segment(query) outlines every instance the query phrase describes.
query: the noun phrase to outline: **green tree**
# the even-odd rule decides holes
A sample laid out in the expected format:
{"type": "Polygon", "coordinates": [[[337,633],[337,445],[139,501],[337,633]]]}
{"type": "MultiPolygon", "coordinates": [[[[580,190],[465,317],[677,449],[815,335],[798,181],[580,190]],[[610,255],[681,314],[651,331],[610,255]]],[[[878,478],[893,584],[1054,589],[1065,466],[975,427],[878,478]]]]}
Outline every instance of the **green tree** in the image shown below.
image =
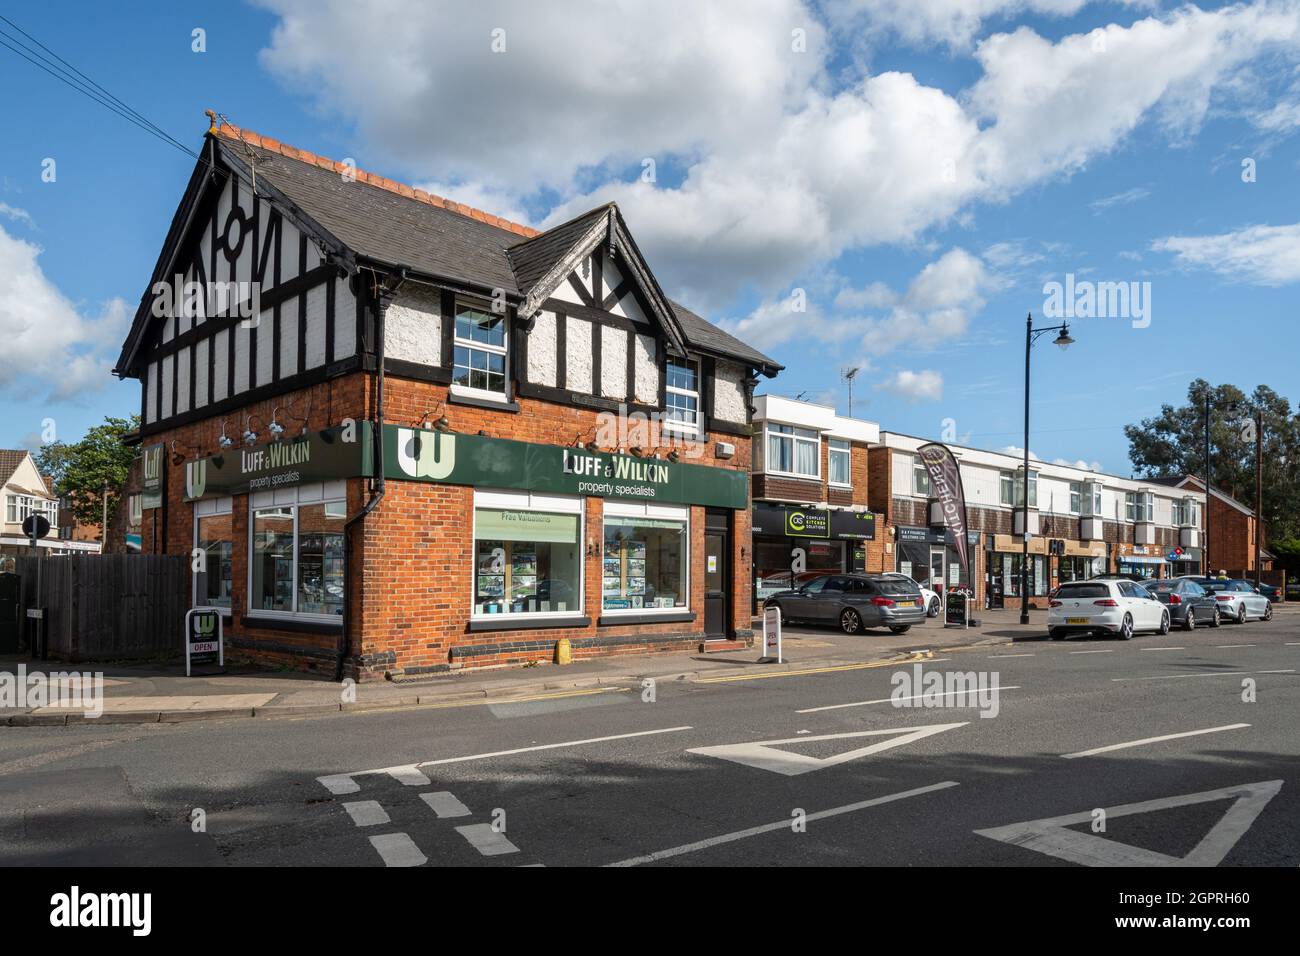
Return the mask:
{"type": "Polygon", "coordinates": [[[1189,383],[1185,406],[1163,405],[1158,415],[1124,428],[1130,445],[1130,458],[1138,476],[1149,477],[1189,474],[1204,478],[1205,468],[1204,438],[1205,400],[1208,393],[1211,408],[1210,453],[1213,486],[1251,507],[1255,505],[1255,413],[1263,412],[1263,499],[1261,508],[1267,542],[1300,535],[1300,420],[1287,399],[1261,384],[1249,396],[1233,385],[1212,386],[1201,378],[1189,383]]]}
{"type": "Polygon", "coordinates": [[[118,505],[136,449],[123,444],[122,438],[139,427],[138,415],[127,419],[107,417],[103,424],[92,427],[80,441],[71,444],[55,442],[43,446],[34,456],[38,468],[52,479],[57,492],[69,499],[78,522],[97,523],[102,519],[105,486],[108,486],[108,511],[111,518],[118,505]]]}

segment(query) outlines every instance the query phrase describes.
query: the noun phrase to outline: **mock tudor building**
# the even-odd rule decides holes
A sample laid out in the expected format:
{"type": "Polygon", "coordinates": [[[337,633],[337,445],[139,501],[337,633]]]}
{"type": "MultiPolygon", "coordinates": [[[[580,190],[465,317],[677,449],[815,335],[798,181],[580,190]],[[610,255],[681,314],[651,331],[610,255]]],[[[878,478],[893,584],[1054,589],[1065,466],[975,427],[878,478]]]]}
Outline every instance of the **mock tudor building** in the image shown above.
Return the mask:
{"type": "Polygon", "coordinates": [[[214,120],[114,372],[141,381],[140,542],[144,551],[199,555],[193,602],[223,609],[231,649],[247,656],[366,677],[407,677],[460,667],[523,663],[552,658],[566,639],[575,657],[750,641],[750,491],[752,388],[781,366],[665,296],[615,205],[604,205],[542,233],[214,120]]]}
{"type": "Polygon", "coordinates": [[[99,537],[86,532],[98,529],[78,526],[69,509],[65,508],[46,477],[40,474],[32,455],[24,449],[0,449],[0,554],[22,555],[31,553],[31,541],[23,533],[22,524],[30,515],[44,516],[50,524],[50,531],[44,538],[38,539],[37,546],[43,553],[51,555],[79,552],[97,553],[100,549],[99,537]]]}

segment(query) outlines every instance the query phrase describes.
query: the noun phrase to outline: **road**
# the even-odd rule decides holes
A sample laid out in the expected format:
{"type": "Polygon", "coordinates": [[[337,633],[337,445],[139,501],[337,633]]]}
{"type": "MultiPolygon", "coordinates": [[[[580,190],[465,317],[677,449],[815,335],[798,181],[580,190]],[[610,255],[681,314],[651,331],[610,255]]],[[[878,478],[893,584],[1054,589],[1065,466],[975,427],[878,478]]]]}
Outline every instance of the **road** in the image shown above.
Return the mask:
{"type": "Polygon", "coordinates": [[[1039,641],[938,652],[926,660],[772,676],[742,675],[550,694],[510,703],[325,716],[145,725],[8,728],[0,732],[0,864],[315,864],[357,866],[854,865],[1300,865],[1300,614],[1285,610],[1271,622],[1115,640],[1039,641]],[[989,695],[971,700],[950,683],[925,707],[928,675],[970,675],[989,695]],[[899,673],[922,682],[891,701],[899,673]]]}

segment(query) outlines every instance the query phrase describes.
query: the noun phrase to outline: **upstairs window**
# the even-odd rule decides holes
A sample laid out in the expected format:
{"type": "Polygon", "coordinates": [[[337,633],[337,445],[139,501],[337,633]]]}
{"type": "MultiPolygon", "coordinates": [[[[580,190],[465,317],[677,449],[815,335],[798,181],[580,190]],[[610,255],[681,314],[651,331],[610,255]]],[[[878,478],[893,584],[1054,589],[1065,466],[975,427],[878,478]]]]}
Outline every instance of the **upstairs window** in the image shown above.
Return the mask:
{"type": "Polygon", "coordinates": [[[666,379],[664,419],[666,424],[680,430],[698,432],[700,420],[700,399],[698,366],[696,362],[682,359],[668,359],[666,366],[666,379]]]}
{"type": "Polygon", "coordinates": [[[504,398],[506,391],[506,366],[507,350],[506,317],[476,305],[457,301],[454,336],[453,384],[462,390],[479,393],[489,397],[504,398]]]}
{"type": "MultiPolygon", "coordinates": [[[[1000,491],[1000,503],[1005,506],[1020,507],[1024,505],[1023,482],[1020,471],[1002,471],[1000,475],[999,485],[1000,491]]],[[[1028,507],[1037,507],[1037,473],[1032,471],[1029,474],[1028,507]]]]}
{"type": "Polygon", "coordinates": [[[929,497],[931,490],[929,473],[924,463],[917,459],[913,463],[913,483],[915,495],[929,497]]]}
{"type": "Polygon", "coordinates": [[[828,479],[831,484],[843,486],[851,486],[851,446],[848,441],[831,439],[828,442],[828,479]]]}
{"type": "Polygon", "coordinates": [[[820,477],[819,458],[819,439],[816,431],[780,424],[768,424],[766,428],[767,438],[767,450],[766,471],[816,479],[820,477]]]}
{"type": "Polygon", "coordinates": [[[1136,493],[1130,492],[1125,494],[1125,512],[1126,520],[1132,522],[1152,522],[1154,518],[1154,495],[1149,492],[1136,493]]]}

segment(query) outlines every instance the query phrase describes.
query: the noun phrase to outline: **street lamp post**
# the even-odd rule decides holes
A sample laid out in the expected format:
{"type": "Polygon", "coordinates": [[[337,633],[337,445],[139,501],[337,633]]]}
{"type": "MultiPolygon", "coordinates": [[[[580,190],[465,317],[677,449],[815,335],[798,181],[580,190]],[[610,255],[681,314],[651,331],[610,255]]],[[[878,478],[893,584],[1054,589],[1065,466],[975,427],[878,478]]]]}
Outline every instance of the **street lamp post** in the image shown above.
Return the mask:
{"type": "Polygon", "coordinates": [[[1022,555],[1020,575],[1021,607],[1020,624],[1029,624],[1028,523],[1030,396],[1031,349],[1034,343],[1040,336],[1048,332],[1059,332],[1053,343],[1064,349],[1075,341],[1069,335],[1068,324],[1038,328],[1033,327],[1032,313],[1028,313],[1026,323],[1025,372],[1024,425],[1024,460],[1020,492],[1022,521],[1021,525],[1022,555]]]}

